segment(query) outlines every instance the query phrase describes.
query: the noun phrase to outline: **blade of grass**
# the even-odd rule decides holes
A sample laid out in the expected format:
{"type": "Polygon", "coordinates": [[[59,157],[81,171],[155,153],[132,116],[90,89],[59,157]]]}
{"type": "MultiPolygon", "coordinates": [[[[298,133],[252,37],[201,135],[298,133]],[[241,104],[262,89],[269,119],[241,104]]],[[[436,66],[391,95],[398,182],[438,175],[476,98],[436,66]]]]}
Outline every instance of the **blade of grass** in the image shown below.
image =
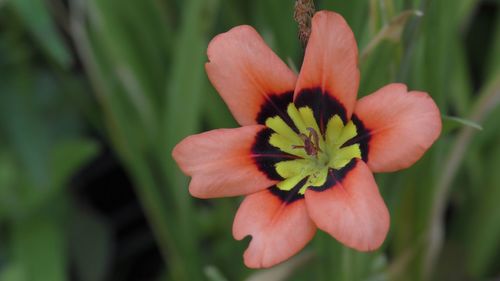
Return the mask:
{"type": "Polygon", "coordinates": [[[483,131],[483,127],[479,124],[471,120],[454,116],[442,115],[443,120],[447,120],[450,121],[466,126],[473,128],[479,131],[483,131]]]}
{"type": "Polygon", "coordinates": [[[386,40],[390,40],[398,42],[400,39],[403,29],[406,25],[411,16],[416,16],[420,17],[424,14],[418,10],[408,10],[402,12],[397,16],[392,19],[388,24],[384,26],[362,51],[360,55],[360,63],[361,65],[380,43],[381,41],[386,40]]]}
{"type": "Polygon", "coordinates": [[[66,69],[69,67],[72,62],[72,58],[55,26],[44,1],[34,0],[16,0],[7,2],[14,8],[28,28],[28,29],[47,54],[60,65],[66,69]]]}
{"type": "MultiPolygon", "coordinates": [[[[470,212],[468,219],[462,220],[463,244],[467,253],[466,262],[466,268],[468,272],[474,280],[480,280],[485,279],[495,273],[495,266],[498,258],[497,256],[500,249],[500,212],[498,212],[498,203],[500,199],[500,173],[486,173],[485,179],[482,183],[480,191],[475,188],[476,194],[475,200],[471,202],[467,211],[470,212]]],[[[480,160],[484,163],[484,168],[491,167],[499,167],[500,163],[500,147],[496,145],[488,146],[488,155],[480,160]]]]}
{"type": "MultiPolygon", "coordinates": [[[[427,257],[425,267],[425,273],[430,274],[443,244],[444,234],[444,216],[446,203],[449,197],[451,185],[469,145],[475,133],[475,129],[470,127],[464,127],[455,140],[449,152],[443,165],[444,169],[439,178],[437,183],[436,192],[432,206],[432,213],[430,218],[427,236],[428,241],[426,253],[427,257]]],[[[478,123],[482,121],[500,102],[500,73],[498,73],[485,87],[481,92],[480,97],[474,106],[471,115],[469,119],[478,123]]]]}
{"type": "Polygon", "coordinates": [[[167,97],[164,106],[163,127],[161,128],[163,144],[159,146],[159,153],[163,169],[162,174],[167,175],[165,190],[171,199],[171,203],[174,208],[176,225],[175,231],[178,244],[184,261],[188,267],[186,280],[198,280],[202,278],[202,268],[199,257],[197,244],[199,240],[193,213],[193,202],[187,191],[187,178],[180,171],[170,155],[174,146],[183,138],[198,131],[203,108],[204,98],[202,94],[207,92],[203,90],[208,85],[204,70],[204,64],[207,59],[205,53],[208,39],[206,36],[215,19],[215,14],[219,1],[215,0],[206,1],[200,0],[185,1],[186,5],[182,17],[182,27],[175,42],[176,53],[170,71],[167,87],[167,97]]]}
{"type": "Polygon", "coordinates": [[[98,98],[103,109],[107,124],[108,134],[114,147],[131,173],[136,186],[140,202],[145,210],[146,216],[151,225],[159,246],[164,261],[169,263],[170,273],[173,280],[187,280],[186,275],[187,268],[180,256],[180,251],[172,233],[173,226],[166,210],[166,205],[163,201],[163,196],[159,191],[152,177],[151,172],[143,157],[133,134],[137,135],[138,130],[134,130],[134,123],[129,122],[122,105],[116,97],[115,88],[108,84],[111,79],[106,79],[109,75],[100,63],[98,49],[93,46],[88,34],[85,23],[86,7],[86,2],[78,0],[71,0],[70,5],[70,12],[72,36],[77,43],[78,50],[88,74],[96,90],[98,98]]]}
{"type": "Polygon", "coordinates": [[[126,114],[136,113],[145,132],[142,136],[152,143],[157,139],[157,130],[158,110],[154,107],[159,103],[155,98],[162,89],[162,83],[157,82],[163,79],[164,72],[157,62],[163,62],[162,58],[150,58],[161,51],[146,46],[155,45],[161,45],[161,41],[157,42],[151,42],[142,37],[150,38],[154,35],[136,35],[147,33],[149,29],[137,30],[135,23],[126,18],[131,16],[128,9],[132,2],[117,3],[118,1],[93,1],[88,2],[89,15],[93,15],[89,19],[91,25],[93,41],[97,43],[104,54],[98,61],[107,68],[112,80],[118,80],[119,84],[114,87],[122,87],[123,91],[117,96],[131,109],[126,109],[126,114]]]}
{"type": "Polygon", "coordinates": [[[253,11],[257,29],[260,30],[264,37],[271,47],[283,60],[288,57],[295,58],[299,55],[299,50],[300,44],[297,35],[297,28],[293,18],[293,12],[294,6],[292,2],[288,0],[276,0],[272,1],[262,0],[255,1],[253,6],[255,10],[253,11]]]}
{"type": "Polygon", "coordinates": [[[52,217],[49,219],[39,217],[30,219],[20,220],[14,224],[12,235],[13,237],[13,245],[14,259],[20,263],[25,271],[27,280],[35,280],[39,279],[55,281],[62,281],[67,280],[67,260],[65,249],[65,236],[62,226],[52,217]]]}

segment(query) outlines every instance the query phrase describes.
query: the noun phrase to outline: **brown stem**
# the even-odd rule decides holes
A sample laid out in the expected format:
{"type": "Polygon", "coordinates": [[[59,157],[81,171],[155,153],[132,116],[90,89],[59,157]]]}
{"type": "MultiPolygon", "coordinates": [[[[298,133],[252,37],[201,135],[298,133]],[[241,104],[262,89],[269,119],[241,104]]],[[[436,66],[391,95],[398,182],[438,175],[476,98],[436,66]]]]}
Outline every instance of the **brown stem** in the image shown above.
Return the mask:
{"type": "Polygon", "coordinates": [[[299,28],[298,35],[299,39],[301,42],[304,49],[307,45],[307,44],[311,31],[311,20],[314,14],[315,10],[314,1],[312,0],[296,0],[295,3],[294,18],[297,23],[299,28]]]}

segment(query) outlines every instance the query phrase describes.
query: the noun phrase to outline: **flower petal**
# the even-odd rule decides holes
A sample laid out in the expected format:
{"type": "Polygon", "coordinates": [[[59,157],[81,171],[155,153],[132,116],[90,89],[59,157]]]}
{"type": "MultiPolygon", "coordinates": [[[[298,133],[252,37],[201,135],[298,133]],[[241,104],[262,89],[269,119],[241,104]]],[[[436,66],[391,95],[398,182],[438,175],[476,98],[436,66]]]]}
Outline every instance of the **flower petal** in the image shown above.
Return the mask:
{"type": "Polygon", "coordinates": [[[386,206],[382,198],[379,193],[376,183],[370,170],[362,160],[357,159],[353,164],[348,166],[348,169],[342,179],[337,178],[335,182],[331,187],[321,191],[314,189],[308,189],[305,194],[305,199],[308,212],[318,228],[325,231],[347,246],[362,251],[369,251],[377,249],[384,241],[389,228],[389,214],[386,206]]]}
{"type": "Polygon", "coordinates": [[[303,198],[288,202],[283,201],[278,195],[274,194],[269,189],[247,196],[240,206],[236,215],[233,226],[233,235],[235,239],[240,240],[249,235],[253,237],[244,255],[244,261],[246,266],[253,268],[269,267],[284,261],[298,252],[311,240],[315,233],[316,227],[309,217],[306,208],[303,198]]]}
{"type": "Polygon", "coordinates": [[[355,114],[363,124],[365,128],[364,141],[368,141],[368,148],[367,163],[373,172],[391,172],[406,168],[415,163],[434,142],[439,137],[441,130],[441,119],[439,110],[435,103],[427,93],[414,91],[407,93],[407,87],[403,84],[390,84],[367,96],[360,99],[356,105],[355,114]]]}
{"type": "Polygon", "coordinates": [[[292,99],[292,95],[296,80],[296,76],[286,65],[266,44],[257,32],[251,26],[239,26],[215,37],[209,44],[207,53],[209,61],[206,65],[206,70],[210,80],[228,106],[233,115],[241,126],[259,123],[264,124],[266,117],[258,115],[276,115],[275,112],[269,113],[265,111],[282,111],[292,99]]]}
{"type": "Polygon", "coordinates": [[[189,187],[189,191],[193,196],[201,198],[208,198],[241,195],[255,192],[267,188],[277,182],[270,179],[260,171],[256,163],[255,157],[252,152],[252,148],[255,142],[257,134],[266,127],[259,125],[254,125],[231,129],[219,129],[187,137],[175,147],[172,154],[177,163],[183,172],[192,177],[189,187]]]}
{"type": "MultiPolygon", "coordinates": [[[[304,61],[298,79],[294,99],[300,106],[301,100],[307,100],[303,102],[319,106],[325,103],[324,100],[329,98],[339,103],[345,112],[343,114],[348,116],[341,116],[344,120],[349,118],[354,108],[356,98],[358,89],[360,76],[357,63],[358,50],[354,36],[350,28],[342,16],[336,13],[327,11],[320,11],[315,14],[312,20],[312,29],[308,44],[305,53],[304,61]],[[314,101],[306,101],[309,99],[314,99],[314,101]]],[[[328,111],[331,105],[323,108],[328,111]]],[[[332,116],[327,116],[326,121],[332,116]]]]}

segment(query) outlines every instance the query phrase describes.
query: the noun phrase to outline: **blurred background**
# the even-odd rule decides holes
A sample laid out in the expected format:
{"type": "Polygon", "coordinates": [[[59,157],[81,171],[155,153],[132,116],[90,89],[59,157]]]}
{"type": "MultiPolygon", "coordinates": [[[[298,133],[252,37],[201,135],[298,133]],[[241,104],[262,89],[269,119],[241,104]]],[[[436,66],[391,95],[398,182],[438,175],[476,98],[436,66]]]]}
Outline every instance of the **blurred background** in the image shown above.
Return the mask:
{"type": "Polygon", "coordinates": [[[0,0],[0,281],[63,280],[95,281],[114,280],[340,280],[500,280],[500,35],[499,0],[316,0],[316,8],[333,10],[342,14],[351,26],[358,41],[362,74],[359,96],[366,95],[386,84],[397,81],[407,83],[409,88],[430,92],[443,113],[444,130],[438,142],[418,163],[408,170],[375,177],[391,212],[391,231],[382,248],[374,253],[359,253],[345,248],[320,231],[307,248],[290,261],[269,270],[248,270],[242,264],[242,254],[249,240],[235,241],[231,234],[232,220],[241,198],[198,200],[190,197],[187,190],[188,178],[182,175],[171,158],[171,148],[187,135],[215,128],[238,126],[208,81],[204,69],[207,44],[212,37],[237,25],[249,24],[255,27],[280,57],[292,67],[300,68],[302,53],[293,16],[294,0],[140,0],[0,0]]]}

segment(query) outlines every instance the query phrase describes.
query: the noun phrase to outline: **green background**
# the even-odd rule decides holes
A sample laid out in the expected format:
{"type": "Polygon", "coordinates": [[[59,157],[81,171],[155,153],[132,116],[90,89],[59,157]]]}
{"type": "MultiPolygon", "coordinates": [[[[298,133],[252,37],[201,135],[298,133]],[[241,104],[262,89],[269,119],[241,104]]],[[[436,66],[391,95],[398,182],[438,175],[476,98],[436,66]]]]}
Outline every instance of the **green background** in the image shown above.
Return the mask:
{"type": "Polygon", "coordinates": [[[249,240],[235,241],[231,236],[232,220],[241,198],[200,200],[190,197],[187,190],[188,178],[181,174],[170,156],[172,147],[187,135],[216,128],[238,126],[208,80],[204,68],[207,44],[212,37],[237,25],[248,24],[254,26],[278,55],[291,66],[300,66],[302,53],[293,16],[294,0],[234,1],[222,0],[0,0],[0,281],[121,280],[489,280],[500,278],[500,121],[500,5],[499,1],[458,0],[316,0],[317,9],[333,10],[343,15],[353,29],[360,51],[361,82],[359,95],[363,96],[391,82],[404,82],[412,89],[427,91],[436,101],[443,115],[443,133],[437,142],[417,164],[405,171],[375,176],[391,213],[391,232],[381,249],[372,253],[360,253],[347,249],[320,231],[306,249],[290,261],[269,270],[248,270],[242,264],[242,254],[249,240]],[[110,158],[121,172],[93,190],[88,170],[99,171],[105,168],[110,158]],[[108,217],[101,209],[113,210],[124,197],[138,203],[134,211],[108,217]],[[128,231],[116,232],[117,225],[131,216],[145,217],[147,222],[128,231]],[[100,202],[101,210],[84,198],[100,202]],[[133,235],[134,239],[122,239],[120,235],[133,235]],[[143,250],[149,244],[153,253],[143,250]],[[148,274],[136,274],[136,269],[148,274]]]}

